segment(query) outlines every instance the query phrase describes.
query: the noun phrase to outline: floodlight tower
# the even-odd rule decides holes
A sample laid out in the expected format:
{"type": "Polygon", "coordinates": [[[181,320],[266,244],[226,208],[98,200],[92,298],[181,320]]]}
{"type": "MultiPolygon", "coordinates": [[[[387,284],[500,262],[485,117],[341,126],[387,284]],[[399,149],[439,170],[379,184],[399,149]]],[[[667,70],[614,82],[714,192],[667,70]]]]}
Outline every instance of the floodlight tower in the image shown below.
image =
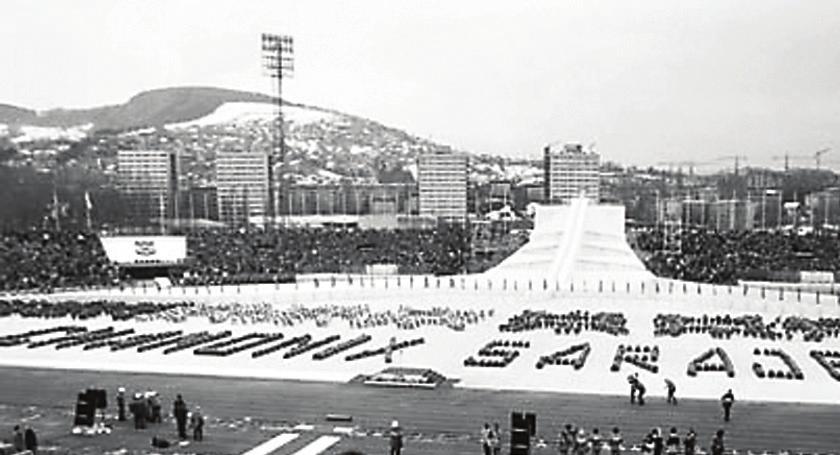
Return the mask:
{"type": "MultiPolygon", "coordinates": [[[[277,112],[274,131],[274,154],[279,155],[281,162],[281,177],[279,197],[284,203],[288,197],[288,182],[285,176],[286,172],[286,154],[284,122],[282,108],[282,82],[284,77],[291,77],[294,69],[293,54],[293,37],[286,35],[279,35],[262,33],[262,54],[263,66],[269,77],[277,80],[275,101],[277,112]]],[[[273,223],[276,213],[274,195],[273,161],[269,158],[269,191],[267,209],[268,217],[273,223]]]]}

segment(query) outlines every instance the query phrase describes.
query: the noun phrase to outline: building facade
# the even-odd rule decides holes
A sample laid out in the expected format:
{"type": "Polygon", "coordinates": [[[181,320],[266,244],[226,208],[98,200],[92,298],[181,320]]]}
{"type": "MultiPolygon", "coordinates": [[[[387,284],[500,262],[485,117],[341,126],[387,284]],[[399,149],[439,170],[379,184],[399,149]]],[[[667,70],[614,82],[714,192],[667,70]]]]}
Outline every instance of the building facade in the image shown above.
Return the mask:
{"type": "Polygon", "coordinates": [[[449,221],[464,221],[467,217],[469,161],[467,154],[449,152],[440,153],[423,153],[418,159],[418,173],[419,205],[420,215],[439,218],[449,221]]]}
{"type": "Polygon", "coordinates": [[[712,226],[718,231],[746,231],[753,230],[755,226],[755,222],[756,204],[748,200],[740,199],[730,199],[728,200],[718,200],[711,205],[711,218],[712,226]]]}
{"type": "Polygon", "coordinates": [[[179,165],[177,153],[173,151],[153,150],[120,150],[117,154],[118,179],[120,190],[127,204],[129,218],[134,222],[139,224],[156,223],[165,218],[175,218],[179,216],[177,204],[179,165]]]}
{"type": "Polygon", "coordinates": [[[294,216],[334,215],[418,215],[418,196],[415,184],[407,183],[377,183],[374,184],[295,185],[289,187],[287,202],[284,206],[279,207],[278,214],[294,216]]]}
{"type": "Polygon", "coordinates": [[[545,199],[551,203],[558,203],[565,204],[581,195],[597,203],[600,199],[600,158],[598,154],[593,152],[585,152],[580,144],[567,144],[556,150],[550,146],[544,147],[544,185],[545,199]]]}
{"type": "Polygon", "coordinates": [[[268,154],[261,152],[229,151],[217,152],[215,164],[216,168],[216,189],[219,220],[231,226],[245,225],[255,219],[262,219],[270,214],[269,206],[270,202],[270,163],[268,154]]]}
{"type": "Polygon", "coordinates": [[[817,229],[823,228],[838,229],[840,226],[840,188],[832,187],[806,195],[806,204],[809,209],[809,217],[811,220],[811,226],[817,229]]]}

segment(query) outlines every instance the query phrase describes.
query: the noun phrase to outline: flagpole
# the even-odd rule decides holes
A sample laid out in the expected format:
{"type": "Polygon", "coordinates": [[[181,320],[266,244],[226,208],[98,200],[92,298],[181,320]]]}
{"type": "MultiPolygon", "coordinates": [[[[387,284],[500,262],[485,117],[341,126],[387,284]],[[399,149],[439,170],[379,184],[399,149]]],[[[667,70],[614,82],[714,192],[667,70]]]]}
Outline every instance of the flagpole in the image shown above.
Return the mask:
{"type": "Polygon", "coordinates": [[[57,191],[54,184],[53,193],[53,212],[55,224],[56,231],[60,231],[61,227],[60,226],[60,210],[59,203],[57,195],[57,191]]]}
{"type": "Polygon", "coordinates": [[[165,208],[164,197],[163,193],[159,193],[159,203],[160,207],[159,208],[160,218],[161,234],[165,234],[165,208]]]}
{"type": "Polygon", "coordinates": [[[86,219],[88,231],[92,231],[91,211],[92,205],[89,192],[87,190],[85,193],[86,219]]]}

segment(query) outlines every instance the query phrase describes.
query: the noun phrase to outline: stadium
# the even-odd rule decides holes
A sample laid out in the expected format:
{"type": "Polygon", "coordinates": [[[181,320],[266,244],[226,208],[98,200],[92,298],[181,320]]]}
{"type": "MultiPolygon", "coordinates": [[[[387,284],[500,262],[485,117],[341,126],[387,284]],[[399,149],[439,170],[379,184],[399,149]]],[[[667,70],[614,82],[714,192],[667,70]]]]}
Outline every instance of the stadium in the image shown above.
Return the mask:
{"type": "Polygon", "coordinates": [[[110,263],[89,272],[102,275],[101,286],[7,293],[0,308],[1,401],[16,418],[47,417],[52,424],[39,423],[53,453],[154,453],[143,451],[152,436],[175,440],[175,422],[169,417],[144,432],[131,430],[130,423],[115,422],[117,389],[158,392],[167,411],[176,394],[181,394],[190,406],[199,404],[205,419],[207,440],[174,444],[155,453],[315,454],[386,452],[390,433],[397,424],[402,433],[406,454],[478,453],[487,435],[481,432],[483,423],[501,423],[497,442],[504,454],[589,450],[597,427],[605,445],[619,426],[622,450],[612,453],[640,453],[651,443],[651,428],[661,427],[660,443],[673,426],[681,440],[689,428],[697,432],[697,453],[709,453],[714,434],[723,429],[728,453],[838,453],[840,439],[834,429],[840,410],[840,305],[832,293],[802,292],[793,288],[704,283],[654,276],[625,239],[624,206],[593,204],[576,198],[570,205],[539,206],[529,241],[499,263],[479,274],[298,274],[294,280],[269,270],[261,283],[157,279],[191,260],[182,237],[98,238],[110,263]],[[81,415],[73,396],[79,389],[106,389],[108,405],[80,409],[88,437],[66,435],[70,421],[81,415]],[[731,420],[724,421],[720,398],[730,389],[736,397],[731,420]],[[136,285],[113,285],[108,279],[129,274],[136,285]],[[631,402],[629,378],[647,400],[631,402]],[[666,380],[676,384],[676,403],[666,399],[666,380]],[[573,444],[585,433],[586,450],[573,444]]]}

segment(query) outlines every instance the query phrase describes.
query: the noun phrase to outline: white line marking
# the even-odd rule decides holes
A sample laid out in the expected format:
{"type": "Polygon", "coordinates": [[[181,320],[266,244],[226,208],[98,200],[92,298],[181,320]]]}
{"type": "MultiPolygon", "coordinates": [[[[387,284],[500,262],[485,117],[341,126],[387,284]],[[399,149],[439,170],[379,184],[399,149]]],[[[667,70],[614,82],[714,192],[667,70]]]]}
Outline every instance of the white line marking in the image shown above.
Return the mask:
{"type": "Polygon", "coordinates": [[[317,455],[326,450],[338,442],[341,438],[337,436],[322,436],[293,454],[294,455],[317,455]]]}
{"type": "Polygon", "coordinates": [[[295,433],[283,433],[257,446],[242,454],[243,455],[267,455],[294,440],[298,438],[299,434],[295,433]]]}

